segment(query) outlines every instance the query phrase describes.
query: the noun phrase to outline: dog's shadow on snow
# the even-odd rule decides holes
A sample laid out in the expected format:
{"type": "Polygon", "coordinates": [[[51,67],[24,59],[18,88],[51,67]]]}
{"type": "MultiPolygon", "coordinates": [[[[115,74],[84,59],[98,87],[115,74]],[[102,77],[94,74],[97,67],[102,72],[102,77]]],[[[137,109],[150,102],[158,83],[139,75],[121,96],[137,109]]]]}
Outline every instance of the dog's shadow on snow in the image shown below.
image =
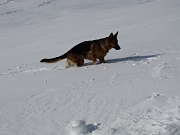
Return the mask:
{"type": "MultiPolygon", "coordinates": [[[[159,57],[159,56],[165,54],[163,53],[164,54],[160,54],[146,55],[141,55],[143,56],[138,55],[132,56],[121,58],[109,59],[105,60],[107,64],[108,63],[116,63],[123,62],[132,61],[139,62],[137,61],[147,60],[147,59],[159,57]]],[[[92,62],[88,62],[83,65],[86,66],[92,65],[92,62]]],[[[100,62],[97,63],[100,64],[100,62]]]]}
{"type": "Polygon", "coordinates": [[[110,59],[105,61],[108,63],[116,63],[121,62],[134,61],[140,61],[148,59],[157,57],[163,54],[153,54],[155,55],[151,55],[137,56],[131,56],[122,58],[110,59]]]}

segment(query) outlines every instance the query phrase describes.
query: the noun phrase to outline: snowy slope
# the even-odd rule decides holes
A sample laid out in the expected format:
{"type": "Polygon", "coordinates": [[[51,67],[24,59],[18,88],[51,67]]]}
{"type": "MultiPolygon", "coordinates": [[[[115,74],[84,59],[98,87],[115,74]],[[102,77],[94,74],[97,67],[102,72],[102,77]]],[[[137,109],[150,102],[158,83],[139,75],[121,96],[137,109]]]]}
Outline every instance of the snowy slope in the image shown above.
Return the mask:
{"type": "Polygon", "coordinates": [[[83,134],[98,135],[137,135],[141,134],[154,135],[158,134],[163,135],[180,135],[180,72],[179,68],[180,64],[180,0],[174,0],[93,0],[89,1],[77,0],[0,0],[0,104],[0,135],[79,135],[83,134]],[[65,60],[52,64],[46,64],[38,62],[43,58],[59,56],[75,45],[85,40],[92,40],[108,36],[112,32],[114,33],[119,31],[118,40],[122,49],[118,51],[112,49],[106,57],[107,64],[91,65],[91,61],[86,61],[85,66],[77,68],[76,67],[65,69],[65,60]]]}

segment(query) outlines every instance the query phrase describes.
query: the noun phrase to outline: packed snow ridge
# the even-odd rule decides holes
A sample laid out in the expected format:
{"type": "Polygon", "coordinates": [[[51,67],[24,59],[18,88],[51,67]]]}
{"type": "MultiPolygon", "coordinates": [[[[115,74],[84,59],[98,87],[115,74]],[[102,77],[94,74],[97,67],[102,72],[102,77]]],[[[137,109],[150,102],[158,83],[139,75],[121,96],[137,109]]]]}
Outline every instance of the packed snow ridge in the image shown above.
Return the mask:
{"type": "Polygon", "coordinates": [[[153,96],[134,108],[126,112],[120,114],[118,119],[110,126],[107,127],[103,129],[98,129],[98,123],[94,124],[86,125],[86,122],[83,120],[71,121],[70,126],[70,135],[83,135],[87,134],[98,135],[127,135],[141,135],[139,134],[155,135],[159,134],[166,135],[179,135],[180,133],[180,99],[177,97],[172,98],[168,98],[165,96],[160,94],[154,93],[153,96]]]}

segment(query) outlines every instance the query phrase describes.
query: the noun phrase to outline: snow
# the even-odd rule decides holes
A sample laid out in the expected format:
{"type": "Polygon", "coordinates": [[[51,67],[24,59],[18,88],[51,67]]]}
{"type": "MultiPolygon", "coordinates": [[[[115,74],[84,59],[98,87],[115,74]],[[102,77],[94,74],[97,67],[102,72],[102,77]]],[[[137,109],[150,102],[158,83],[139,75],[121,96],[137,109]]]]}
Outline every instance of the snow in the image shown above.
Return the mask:
{"type": "Polygon", "coordinates": [[[0,77],[0,135],[86,135],[137,135],[141,134],[148,135],[180,135],[180,130],[180,53],[180,0],[174,0],[93,0],[89,1],[77,0],[33,0],[29,1],[25,0],[0,0],[0,77]],[[112,49],[105,58],[108,63],[94,65],[89,61],[85,61],[85,66],[79,67],[66,68],[65,60],[50,65],[38,62],[43,58],[53,57],[61,55],[75,45],[83,41],[97,39],[108,36],[111,32],[115,33],[119,31],[118,40],[122,49],[119,51],[112,49]]]}
{"type": "Polygon", "coordinates": [[[83,120],[77,120],[75,121],[71,121],[69,128],[70,132],[70,134],[76,135],[81,134],[86,134],[90,133],[98,128],[98,123],[86,125],[86,122],[83,120]]]}

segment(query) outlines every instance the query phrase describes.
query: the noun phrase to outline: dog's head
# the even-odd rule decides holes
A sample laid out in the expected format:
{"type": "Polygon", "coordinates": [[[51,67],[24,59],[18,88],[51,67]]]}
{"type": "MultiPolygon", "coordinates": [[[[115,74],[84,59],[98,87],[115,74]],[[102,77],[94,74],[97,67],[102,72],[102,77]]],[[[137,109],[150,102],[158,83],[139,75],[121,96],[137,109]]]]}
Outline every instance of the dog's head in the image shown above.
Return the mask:
{"type": "Polygon", "coordinates": [[[120,50],[121,48],[118,44],[118,40],[117,39],[118,31],[114,36],[112,32],[109,36],[109,45],[113,48],[117,50],[120,50]]]}

